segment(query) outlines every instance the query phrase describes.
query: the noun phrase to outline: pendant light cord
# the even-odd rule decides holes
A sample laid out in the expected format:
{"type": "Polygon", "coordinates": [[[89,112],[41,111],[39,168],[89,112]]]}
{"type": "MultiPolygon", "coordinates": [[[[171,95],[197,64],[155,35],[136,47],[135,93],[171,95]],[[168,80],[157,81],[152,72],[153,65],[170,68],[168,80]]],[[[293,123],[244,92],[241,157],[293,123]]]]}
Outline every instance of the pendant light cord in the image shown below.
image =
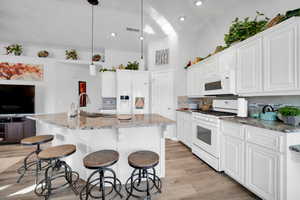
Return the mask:
{"type": "Polygon", "coordinates": [[[91,37],[92,35],[91,40],[91,45],[92,49],[91,50],[92,53],[91,58],[92,64],[93,66],[93,61],[94,47],[94,7],[92,4],[92,26],[91,30],[92,28],[91,37]]]}
{"type": "Polygon", "coordinates": [[[145,1],[141,0],[141,59],[143,59],[144,55],[143,57],[144,51],[144,33],[143,29],[144,25],[144,2],[145,1]]]}

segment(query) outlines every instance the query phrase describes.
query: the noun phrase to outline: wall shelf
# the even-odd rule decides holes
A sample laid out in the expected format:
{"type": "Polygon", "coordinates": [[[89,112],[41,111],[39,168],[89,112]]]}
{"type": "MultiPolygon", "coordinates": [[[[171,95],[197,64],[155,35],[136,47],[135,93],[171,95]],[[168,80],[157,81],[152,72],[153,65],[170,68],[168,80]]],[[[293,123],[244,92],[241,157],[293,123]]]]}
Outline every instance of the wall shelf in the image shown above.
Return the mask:
{"type": "MultiPolygon", "coordinates": [[[[67,64],[84,65],[90,65],[91,61],[83,60],[66,60],[62,59],[48,58],[31,57],[29,56],[22,56],[4,55],[0,55],[0,60],[1,62],[12,59],[13,58],[19,62],[21,62],[23,59],[25,63],[28,60],[33,60],[37,62],[42,62],[40,63],[47,62],[58,63],[67,64]]],[[[95,65],[100,65],[104,63],[105,62],[94,62],[95,65]]]]}

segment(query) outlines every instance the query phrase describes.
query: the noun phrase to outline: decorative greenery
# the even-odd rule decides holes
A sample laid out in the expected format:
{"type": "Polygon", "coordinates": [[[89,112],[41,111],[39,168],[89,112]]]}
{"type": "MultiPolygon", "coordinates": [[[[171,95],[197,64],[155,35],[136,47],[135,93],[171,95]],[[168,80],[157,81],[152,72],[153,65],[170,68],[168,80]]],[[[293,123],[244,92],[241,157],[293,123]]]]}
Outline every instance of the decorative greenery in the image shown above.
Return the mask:
{"type": "Polygon", "coordinates": [[[139,63],[136,61],[132,62],[128,62],[127,66],[124,68],[127,70],[138,70],[139,68],[139,63]]]}
{"type": "Polygon", "coordinates": [[[113,69],[102,68],[98,71],[101,72],[116,72],[116,69],[113,68],[113,69]]]}
{"type": "Polygon", "coordinates": [[[72,50],[66,50],[65,52],[67,61],[69,59],[74,60],[78,60],[78,58],[77,51],[74,49],[70,49],[72,50]]]}
{"type": "Polygon", "coordinates": [[[286,12],[285,19],[283,20],[286,20],[292,17],[299,16],[300,16],[300,8],[293,10],[291,10],[286,12]]]}
{"type": "Polygon", "coordinates": [[[39,56],[37,57],[41,57],[45,58],[49,56],[49,52],[45,50],[41,50],[43,51],[39,51],[37,55],[39,56]]]}
{"type": "Polygon", "coordinates": [[[233,43],[238,41],[242,41],[264,30],[265,25],[268,23],[269,18],[265,17],[261,20],[257,20],[259,19],[257,18],[265,15],[257,11],[257,16],[252,20],[248,17],[243,20],[239,20],[239,18],[237,18],[232,22],[234,23],[230,26],[229,33],[225,34],[225,38],[224,39],[227,46],[229,46],[233,43]]]}
{"type": "Polygon", "coordinates": [[[14,44],[10,45],[6,47],[5,46],[6,52],[7,55],[14,54],[16,56],[20,56],[23,52],[22,45],[17,44],[14,44]]]}
{"type": "Polygon", "coordinates": [[[300,109],[296,107],[286,106],[287,107],[283,107],[278,110],[279,113],[283,116],[300,116],[300,109]]]}

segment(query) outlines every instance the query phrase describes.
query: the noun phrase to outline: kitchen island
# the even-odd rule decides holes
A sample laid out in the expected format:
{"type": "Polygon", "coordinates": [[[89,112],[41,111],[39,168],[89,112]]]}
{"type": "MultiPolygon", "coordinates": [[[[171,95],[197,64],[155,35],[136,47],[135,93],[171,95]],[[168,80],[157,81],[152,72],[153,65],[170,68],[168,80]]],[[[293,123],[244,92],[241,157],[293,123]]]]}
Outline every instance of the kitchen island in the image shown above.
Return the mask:
{"type": "Polygon", "coordinates": [[[76,145],[77,149],[76,153],[66,159],[66,162],[71,166],[74,171],[78,172],[81,178],[86,180],[91,172],[83,166],[83,158],[88,154],[97,151],[107,149],[112,149],[118,151],[120,155],[120,160],[112,167],[123,184],[130,175],[132,169],[128,164],[127,158],[130,153],[140,150],[148,150],[156,152],[160,155],[160,163],[157,167],[158,176],[165,177],[165,141],[164,134],[167,126],[175,123],[176,122],[156,114],[149,114],[133,115],[132,120],[118,120],[115,116],[107,117],[90,117],[82,116],[73,118],[69,118],[66,113],[60,113],[58,114],[49,114],[28,116],[29,119],[36,120],[42,128],[42,134],[52,134],[55,136],[52,145],[72,144],[76,145]]]}

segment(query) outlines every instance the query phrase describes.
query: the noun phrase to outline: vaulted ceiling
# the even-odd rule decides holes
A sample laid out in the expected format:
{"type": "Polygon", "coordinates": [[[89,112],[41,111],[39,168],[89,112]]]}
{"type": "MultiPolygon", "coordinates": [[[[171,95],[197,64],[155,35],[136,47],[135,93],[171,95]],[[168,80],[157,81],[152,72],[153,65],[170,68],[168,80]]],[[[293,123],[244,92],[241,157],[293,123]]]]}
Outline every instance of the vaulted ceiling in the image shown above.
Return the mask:
{"type": "MultiPolygon", "coordinates": [[[[69,47],[89,49],[91,41],[91,7],[86,0],[0,0],[0,41],[5,41],[25,43],[31,43],[37,45],[47,45],[63,47],[69,47]]],[[[245,7],[252,5],[253,9],[257,9],[253,5],[265,2],[265,4],[284,0],[203,0],[203,5],[199,7],[194,6],[195,0],[144,0],[145,6],[145,27],[148,31],[152,29],[155,34],[145,34],[145,41],[147,42],[172,34],[184,33],[197,34],[201,35],[201,30],[206,29],[209,25],[213,24],[227,14],[233,13],[242,5],[245,7]],[[178,19],[181,16],[186,16],[186,21],[182,22],[178,19]]],[[[132,51],[139,51],[139,34],[134,32],[127,32],[125,27],[140,28],[140,6],[141,0],[100,0],[100,5],[95,10],[95,46],[99,48],[109,48],[132,51]],[[111,32],[117,33],[117,37],[110,37],[111,32]]]]}

